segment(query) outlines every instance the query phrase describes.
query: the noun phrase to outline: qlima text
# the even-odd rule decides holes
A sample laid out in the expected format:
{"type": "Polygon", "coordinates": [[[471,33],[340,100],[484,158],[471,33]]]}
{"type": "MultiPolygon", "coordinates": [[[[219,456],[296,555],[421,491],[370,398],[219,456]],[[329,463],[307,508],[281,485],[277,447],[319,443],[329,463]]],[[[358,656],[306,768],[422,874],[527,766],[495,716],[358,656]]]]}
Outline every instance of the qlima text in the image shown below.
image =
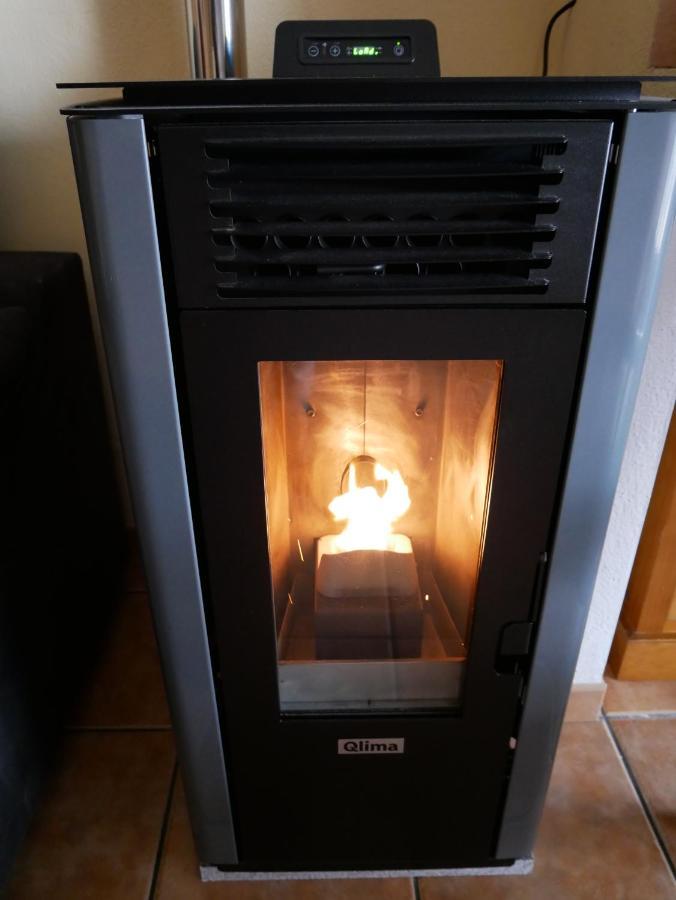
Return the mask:
{"type": "Polygon", "coordinates": [[[338,754],[400,754],[404,753],[404,738],[389,738],[363,739],[338,739],[338,754]]]}

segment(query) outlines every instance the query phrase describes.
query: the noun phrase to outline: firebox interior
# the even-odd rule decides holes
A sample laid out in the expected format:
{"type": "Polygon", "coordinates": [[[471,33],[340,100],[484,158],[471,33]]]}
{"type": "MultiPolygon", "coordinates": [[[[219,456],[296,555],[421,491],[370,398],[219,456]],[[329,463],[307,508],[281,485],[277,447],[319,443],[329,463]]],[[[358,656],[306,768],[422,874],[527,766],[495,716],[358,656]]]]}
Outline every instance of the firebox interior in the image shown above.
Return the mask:
{"type": "Polygon", "coordinates": [[[460,699],[489,504],[492,463],[496,440],[502,360],[344,360],[338,361],[260,361],[259,376],[269,555],[277,635],[280,706],[285,713],[348,709],[414,709],[456,706],[460,699]]]}

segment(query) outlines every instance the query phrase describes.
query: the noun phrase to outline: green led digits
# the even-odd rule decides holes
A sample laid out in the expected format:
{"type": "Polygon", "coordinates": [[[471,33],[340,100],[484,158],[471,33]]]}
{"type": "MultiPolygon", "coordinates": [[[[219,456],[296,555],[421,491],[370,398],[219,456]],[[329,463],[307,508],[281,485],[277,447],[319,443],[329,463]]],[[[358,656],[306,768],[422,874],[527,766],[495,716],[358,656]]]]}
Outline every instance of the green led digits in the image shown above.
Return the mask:
{"type": "Polygon", "coordinates": [[[382,49],[374,46],[356,46],[352,48],[352,56],[376,56],[381,55],[382,49]]]}

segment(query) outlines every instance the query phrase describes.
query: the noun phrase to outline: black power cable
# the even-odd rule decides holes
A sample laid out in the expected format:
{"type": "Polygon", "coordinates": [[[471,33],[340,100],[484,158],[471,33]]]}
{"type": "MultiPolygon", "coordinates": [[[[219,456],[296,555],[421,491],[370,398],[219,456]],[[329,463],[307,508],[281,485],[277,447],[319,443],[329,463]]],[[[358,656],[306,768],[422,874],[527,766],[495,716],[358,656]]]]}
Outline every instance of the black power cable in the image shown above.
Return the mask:
{"type": "Polygon", "coordinates": [[[545,34],[543,49],[543,61],[542,76],[548,76],[549,60],[549,47],[552,30],[556,22],[564,13],[572,8],[576,5],[577,0],[570,0],[556,11],[549,21],[545,34]]]}

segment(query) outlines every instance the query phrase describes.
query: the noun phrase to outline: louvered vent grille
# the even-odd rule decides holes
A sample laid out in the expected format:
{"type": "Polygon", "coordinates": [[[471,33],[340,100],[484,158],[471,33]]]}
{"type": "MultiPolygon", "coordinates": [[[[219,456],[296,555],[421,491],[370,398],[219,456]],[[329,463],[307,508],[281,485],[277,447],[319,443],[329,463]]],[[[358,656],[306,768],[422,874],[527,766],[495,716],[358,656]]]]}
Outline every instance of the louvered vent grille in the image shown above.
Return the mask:
{"type": "MultiPolygon", "coordinates": [[[[346,125],[333,136],[302,135],[296,127],[257,134],[243,127],[219,135],[215,129],[172,129],[189,133],[178,142],[187,158],[199,159],[199,171],[191,169],[182,189],[186,205],[194,210],[192,229],[190,216],[176,208],[172,225],[175,253],[190,252],[189,266],[208,265],[214,298],[303,296],[512,295],[539,296],[550,292],[552,263],[559,250],[563,208],[580,177],[569,173],[571,134],[511,123],[507,126],[426,126],[426,134],[392,134],[392,126],[360,130],[346,125]]],[[[593,233],[603,175],[597,164],[597,180],[591,212],[593,233]]],[[[166,140],[168,161],[178,166],[176,144],[166,140]]],[[[175,198],[168,194],[170,218],[175,198]]],[[[588,239],[587,267],[592,250],[588,239]]]]}

